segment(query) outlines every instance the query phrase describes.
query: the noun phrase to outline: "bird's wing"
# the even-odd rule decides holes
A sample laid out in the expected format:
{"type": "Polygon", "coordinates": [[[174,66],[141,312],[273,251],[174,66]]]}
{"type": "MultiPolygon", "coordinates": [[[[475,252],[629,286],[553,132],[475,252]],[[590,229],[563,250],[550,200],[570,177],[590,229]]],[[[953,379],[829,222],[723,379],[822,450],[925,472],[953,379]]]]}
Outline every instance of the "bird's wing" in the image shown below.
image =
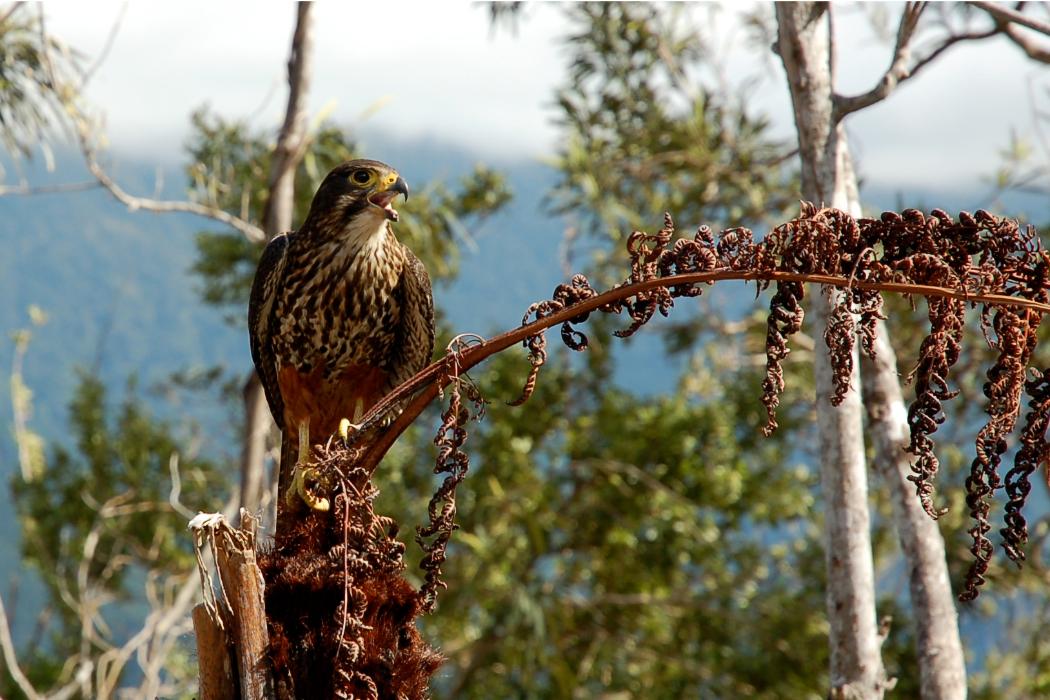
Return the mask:
{"type": "Polygon", "coordinates": [[[276,236],[268,243],[261,256],[252,286],[248,310],[249,337],[252,357],[273,417],[279,428],[283,428],[283,402],[278,385],[276,360],[271,339],[275,330],[273,317],[274,303],[282,283],[289,239],[285,233],[276,236]]]}
{"type": "Polygon", "coordinates": [[[396,350],[389,369],[386,393],[405,381],[429,363],[433,353],[435,336],[433,298],[430,278],[422,262],[404,245],[405,262],[397,290],[401,305],[401,318],[397,336],[396,350]]]}

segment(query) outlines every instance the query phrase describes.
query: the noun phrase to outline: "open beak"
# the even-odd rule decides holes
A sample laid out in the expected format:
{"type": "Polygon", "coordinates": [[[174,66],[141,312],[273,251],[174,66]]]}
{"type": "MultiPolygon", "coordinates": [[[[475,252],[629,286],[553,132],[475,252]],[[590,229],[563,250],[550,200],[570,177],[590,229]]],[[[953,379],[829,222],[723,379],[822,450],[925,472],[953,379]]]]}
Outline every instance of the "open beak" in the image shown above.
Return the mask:
{"type": "Polygon", "coordinates": [[[384,210],[387,220],[397,222],[399,217],[396,210],[392,207],[392,203],[398,194],[402,194],[407,202],[409,194],[409,189],[406,182],[402,177],[398,176],[393,184],[386,189],[370,197],[368,201],[384,210]]]}

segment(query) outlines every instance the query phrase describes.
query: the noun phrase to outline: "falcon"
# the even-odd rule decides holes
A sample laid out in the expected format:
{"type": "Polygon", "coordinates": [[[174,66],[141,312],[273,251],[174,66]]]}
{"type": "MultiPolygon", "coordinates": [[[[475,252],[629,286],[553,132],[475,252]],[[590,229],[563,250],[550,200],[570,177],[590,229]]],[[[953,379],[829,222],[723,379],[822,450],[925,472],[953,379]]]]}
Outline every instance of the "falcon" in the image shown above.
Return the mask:
{"type": "Polygon", "coordinates": [[[334,168],[321,183],[305,220],[297,231],[275,236],[264,249],[252,286],[248,314],[251,354],[271,412],[282,436],[279,491],[290,505],[297,494],[315,510],[328,510],[328,499],[314,495],[307,485],[313,474],[305,467],[310,455],[310,434],[328,436],[356,422],[379,400],[430,362],[434,344],[434,319],[431,281],[419,258],[396,238],[391,224],[399,219],[392,205],[399,194],[408,197],[408,185],[393,168],[376,160],[351,160],[334,168]]]}

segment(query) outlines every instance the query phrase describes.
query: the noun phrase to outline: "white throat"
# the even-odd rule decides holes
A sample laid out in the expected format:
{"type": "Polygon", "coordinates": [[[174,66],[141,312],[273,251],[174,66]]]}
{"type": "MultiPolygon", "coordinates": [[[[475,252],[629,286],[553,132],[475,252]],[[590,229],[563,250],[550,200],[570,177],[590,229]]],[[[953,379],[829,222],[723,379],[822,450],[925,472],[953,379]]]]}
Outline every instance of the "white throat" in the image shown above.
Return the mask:
{"type": "Polygon", "coordinates": [[[387,220],[384,214],[376,208],[370,207],[356,216],[343,228],[344,238],[350,249],[355,250],[363,248],[368,248],[381,245],[387,233],[387,220]]]}

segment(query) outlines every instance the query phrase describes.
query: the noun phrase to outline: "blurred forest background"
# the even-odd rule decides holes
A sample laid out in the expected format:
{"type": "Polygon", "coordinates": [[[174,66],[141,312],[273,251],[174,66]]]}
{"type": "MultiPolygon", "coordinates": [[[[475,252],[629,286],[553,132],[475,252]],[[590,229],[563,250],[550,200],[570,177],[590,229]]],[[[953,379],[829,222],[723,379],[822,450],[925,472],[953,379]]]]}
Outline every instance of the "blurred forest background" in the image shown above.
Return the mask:
{"type": "MultiPolygon", "coordinates": [[[[433,687],[436,698],[822,697],[828,671],[821,508],[815,453],[811,352],[823,348],[807,326],[788,362],[779,433],[762,438],[765,320],[751,288],[725,283],[625,344],[598,332],[582,357],[557,349],[531,402],[510,408],[528,368],[524,353],[505,353],[473,374],[491,406],[468,440],[473,468],[459,496],[459,521],[445,569],[449,587],[422,631],[448,658],[433,687]]],[[[186,521],[198,511],[222,510],[236,498],[243,416],[240,392],[250,367],[243,311],[259,247],[230,227],[185,213],[131,212],[91,183],[68,106],[95,114],[107,109],[32,80],[51,70],[82,76],[95,58],[41,46],[43,16],[31,5],[0,6],[0,132],[5,150],[0,203],[0,362],[12,378],[0,404],[0,473],[11,487],[0,499],[0,591],[21,668],[37,689],[69,687],[74,695],[193,697],[195,672],[187,604],[199,589],[186,521]]],[[[562,5],[564,71],[549,104],[559,143],[546,159],[491,162],[465,148],[311,117],[311,142],[296,179],[296,223],[328,168],[353,155],[378,158],[396,166],[414,189],[397,229],[432,272],[440,318],[439,348],[458,332],[492,334],[515,325],[524,309],[578,269],[604,286],[625,276],[624,240],[631,229],[656,230],[669,210],[683,232],[698,225],[767,227],[796,213],[799,183],[793,142],[771,133],[769,116],[752,107],[747,81],[729,81],[695,9],[645,4],[562,5]]],[[[1048,498],[1039,482],[1028,566],[1019,571],[997,562],[978,602],[958,608],[973,698],[1032,698],[1050,695],[1050,603],[1046,549],[1048,498]]],[[[259,222],[276,127],[188,104],[192,119],[183,168],[158,182],[156,164],[101,152],[107,170],[127,191],[202,203],[259,222]]],[[[1001,131],[1002,155],[969,190],[861,189],[868,211],[892,208],[990,209],[1044,225],[1050,218],[1040,137],[1045,116],[1032,107],[1015,133],[1009,124],[973,125],[1001,131]]],[[[938,441],[944,466],[938,493],[950,512],[940,520],[956,588],[969,560],[962,483],[982,409],[980,367],[988,348],[973,340],[954,374],[963,395],[938,441]]],[[[883,656],[902,699],[919,696],[907,588],[888,502],[874,479],[872,491],[880,613],[892,618],[883,656]]],[[[432,415],[404,438],[381,467],[379,511],[396,517],[406,533],[423,520],[432,490],[432,415]]],[[[922,309],[897,300],[890,315],[903,369],[915,361],[922,309]]],[[[759,71],[772,43],[771,10],[758,6],[740,19],[759,71]]],[[[531,18],[526,10],[493,13],[492,32],[511,32],[531,18]]],[[[22,697],[4,664],[0,696],[22,697]]],[[[958,23],[967,22],[967,9],[949,9],[958,23]]]]}

